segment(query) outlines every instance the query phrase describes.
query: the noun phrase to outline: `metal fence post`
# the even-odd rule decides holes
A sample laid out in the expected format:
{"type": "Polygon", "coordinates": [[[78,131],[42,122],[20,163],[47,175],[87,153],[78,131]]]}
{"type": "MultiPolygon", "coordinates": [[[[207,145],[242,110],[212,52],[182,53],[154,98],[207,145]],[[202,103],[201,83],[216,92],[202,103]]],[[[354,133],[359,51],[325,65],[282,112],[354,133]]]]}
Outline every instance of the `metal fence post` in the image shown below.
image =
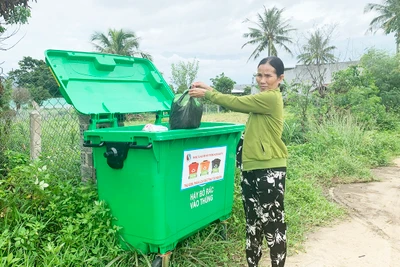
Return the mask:
{"type": "Polygon", "coordinates": [[[35,110],[30,113],[30,156],[31,160],[36,160],[40,156],[41,150],[41,117],[38,111],[35,110]]]}

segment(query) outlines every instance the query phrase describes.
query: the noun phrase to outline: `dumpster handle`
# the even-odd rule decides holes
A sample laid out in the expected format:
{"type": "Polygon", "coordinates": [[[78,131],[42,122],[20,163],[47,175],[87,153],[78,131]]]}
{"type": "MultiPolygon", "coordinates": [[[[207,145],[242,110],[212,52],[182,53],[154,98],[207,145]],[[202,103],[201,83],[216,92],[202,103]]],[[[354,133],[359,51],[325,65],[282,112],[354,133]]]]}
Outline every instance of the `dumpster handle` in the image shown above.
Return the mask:
{"type": "Polygon", "coordinates": [[[99,143],[100,144],[94,144],[90,142],[92,141],[84,141],[83,144],[84,147],[101,147],[105,145],[105,142],[104,141],[99,143]]]}
{"type": "Polygon", "coordinates": [[[137,144],[135,141],[134,143],[131,143],[129,144],[129,148],[138,149],[151,149],[152,147],[152,143],[150,143],[147,145],[137,145],[137,144]]]}

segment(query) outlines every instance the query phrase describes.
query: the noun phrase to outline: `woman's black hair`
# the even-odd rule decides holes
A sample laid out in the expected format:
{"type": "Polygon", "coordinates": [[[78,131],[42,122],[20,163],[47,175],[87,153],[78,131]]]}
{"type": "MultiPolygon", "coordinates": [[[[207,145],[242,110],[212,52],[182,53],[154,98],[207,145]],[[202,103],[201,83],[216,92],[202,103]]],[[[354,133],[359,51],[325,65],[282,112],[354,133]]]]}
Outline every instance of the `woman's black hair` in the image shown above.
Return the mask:
{"type": "Polygon", "coordinates": [[[272,56],[265,58],[261,60],[257,67],[258,67],[261,65],[267,64],[267,63],[271,65],[275,70],[278,77],[280,77],[283,73],[284,75],[284,65],[281,59],[277,57],[273,56],[272,56]]]}

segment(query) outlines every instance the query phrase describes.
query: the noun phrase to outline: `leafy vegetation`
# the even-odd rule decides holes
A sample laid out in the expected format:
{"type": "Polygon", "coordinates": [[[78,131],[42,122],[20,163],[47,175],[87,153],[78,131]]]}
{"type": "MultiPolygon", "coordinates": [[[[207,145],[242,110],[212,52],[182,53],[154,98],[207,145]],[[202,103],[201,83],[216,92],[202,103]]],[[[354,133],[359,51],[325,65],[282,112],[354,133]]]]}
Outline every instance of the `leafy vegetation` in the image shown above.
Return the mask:
{"type": "MultiPolygon", "coordinates": [[[[112,226],[112,216],[105,203],[98,202],[95,184],[81,183],[79,177],[72,176],[60,178],[60,170],[63,166],[51,156],[42,157],[40,161],[30,163],[26,156],[16,153],[8,152],[10,172],[0,182],[0,228],[4,230],[0,237],[0,260],[4,266],[76,266],[83,263],[88,266],[150,266],[154,255],[142,255],[137,252],[120,250],[116,236],[119,229],[112,226]]],[[[382,132],[368,131],[351,116],[342,117],[338,116],[322,123],[310,124],[309,131],[302,137],[308,142],[300,143],[294,138],[286,140],[290,154],[286,198],[287,219],[289,227],[289,247],[290,253],[301,250],[305,237],[310,228],[325,225],[342,217],[345,212],[327,199],[325,188],[337,182],[369,181],[373,179],[369,171],[369,167],[388,164],[392,155],[400,153],[400,135],[392,132],[382,132]]],[[[228,240],[223,240],[220,235],[222,224],[213,224],[180,243],[172,254],[171,266],[241,266],[244,262],[244,218],[239,185],[239,172],[237,172],[235,187],[234,204],[232,216],[227,221],[228,240]]],[[[203,121],[220,121],[244,123],[247,115],[230,112],[217,114],[204,115],[203,121]]]]}
{"type": "MultiPolygon", "coordinates": [[[[19,68],[11,71],[8,73],[9,77],[13,82],[16,85],[21,88],[25,88],[29,93],[30,97],[29,99],[33,100],[40,105],[45,100],[52,97],[61,97],[61,94],[59,90],[59,87],[51,72],[46,64],[43,60],[34,59],[31,57],[23,57],[23,59],[18,62],[19,68]]],[[[14,102],[18,103],[22,100],[20,96],[22,96],[17,94],[13,97],[14,102]]],[[[21,101],[26,103],[27,101],[21,101]]]]}
{"type": "Polygon", "coordinates": [[[189,62],[179,61],[179,62],[175,64],[176,63],[171,64],[171,72],[172,76],[171,80],[172,82],[175,86],[174,90],[178,93],[182,93],[189,88],[194,81],[198,73],[199,65],[199,61],[195,59],[192,62],[188,61],[189,62]]]}
{"type": "MultiPolygon", "coordinates": [[[[6,41],[15,35],[18,31],[18,27],[10,31],[11,26],[16,25],[20,25],[27,24],[31,14],[30,8],[28,4],[29,0],[2,0],[0,3],[0,51],[6,51],[14,47],[18,42],[10,45],[6,44],[6,41]]],[[[2,75],[2,70],[0,66],[0,91],[1,91],[2,75]]],[[[0,93],[1,98],[1,92],[0,93]]]]}
{"type": "MultiPolygon", "coordinates": [[[[400,154],[399,116],[395,106],[391,106],[394,100],[382,102],[382,91],[395,93],[398,63],[390,56],[371,50],[362,59],[360,65],[351,67],[336,74],[331,85],[327,89],[327,94],[323,99],[316,91],[306,91],[306,85],[286,85],[287,93],[283,139],[288,146],[289,154],[286,196],[286,203],[289,243],[289,255],[301,249],[308,230],[342,219],[346,212],[329,199],[326,189],[338,183],[367,182],[375,180],[370,171],[372,167],[389,165],[393,156],[400,154]],[[377,63],[385,65],[385,71],[375,67],[377,63]],[[307,101],[308,109],[303,108],[307,101]],[[380,75],[387,75],[384,80],[380,75]]],[[[7,140],[7,147],[16,149],[6,151],[3,156],[7,158],[6,170],[0,180],[0,228],[4,229],[0,237],[0,266],[75,266],[83,264],[90,266],[150,266],[155,255],[142,255],[137,251],[123,251],[118,244],[118,233],[121,229],[113,226],[113,218],[106,204],[98,201],[96,186],[89,183],[82,183],[75,165],[73,170],[66,170],[61,156],[66,148],[78,142],[78,137],[74,137],[62,147],[50,150],[37,161],[30,162],[26,153],[17,152],[17,146],[13,146],[11,142],[21,139],[26,125],[21,122],[11,128],[15,138],[7,140]]],[[[226,221],[228,240],[223,240],[220,235],[223,225],[219,223],[210,225],[181,242],[172,253],[171,266],[242,266],[244,262],[244,229],[245,225],[239,184],[240,174],[237,170],[235,180],[234,204],[231,217],[226,221]]],[[[217,121],[245,123],[248,115],[231,112],[203,115],[203,121],[217,121]]],[[[154,123],[154,116],[148,117],[144,116],[142,121],[131,121],[130,124],[154,123]]],[[[46,146],[57,147],[51,134],[46,139],[46,146]]],[[[73,155],[78,165],[80,155],[73,155]]],[[[70,124],[59,124],[64,130],[70,124]]]]}
{"type": "MultiPolygon", "coordinates": [[[[12,133],[11,128],[12,122],[15,116],[15,112],[10,108],[10,103],[12,95],[12,84],[10,79],[2,83],[0,75],[0,163],[6,162],[5,158],[4,153],[7,150],[6,141],[10,139],[12,133]]],[[[0,166],[0,176],[1,178],[2,169],[0,166]]]]}
{"type": "MultiPolygon", "coordinates": [[[[0,6],[0,16],[6,19],[13,15],[12,14],[15,9],[19,7],[29,8],[29,0],[3,0],[0,6]]],[[[31,0],[34,1],[36,2],[36,0],[31,0]]]]}
{"type": "Polygon", "coordinates": [[[11,161],[15,166],[5,179],[0,180],[0,223],[2,231],[0,238],[0,266],[77,266],[83,264],[93,266],[105,265],[119,250],[115,244],[114,235],[118,229],[111,226],[111,217],[103,202],[98,202],[95,187],[90,184],[81,184],[80,178],[59,179],[53,172],[53,168],[47,167],[52,158],[45,159],[31,163],[19,155],[12,155],[11,161]]]}
{"type": "Polygon", "coordinates": [[[398,56],[389,56],[388,54],[371,50],[361,58],[360,64],[352,66],[344,70],[334,73],[332,82],[325,90],[324,97],[310,86],[305,84],[297,84],[287,85],[288,89],[286,103],[291,114],[299,114],[300,116],[292,119],[301,126],[301,130],[305,133],[311,120],[315,119],[319,122],[338,114],[346,114],[350,113],[358,122],[368,129],[393,130],[399,128],[399,114],[397,104],[399,100],[398,86],[396,82],[399,78],[399,64],[396,60],[398,56]]]}
{"type": "Polygon", "coordinates": [[[382,98],[382,103],[385,107],[385,110],[390,113],[395,113],[400,114],[400,53],[394,56],[390,56],[387,52],[371,49],[362,57],[360,61],[360,65],[364,70],[362,75],[373,77],[376,86],[379,90],[377,95],[382,98]]]}
{"type": "MultiPolygon", "coordinates": [[[[10,36],[6,37],[2,36],[6,29],[4,25],[21,24],[26,24],[30,15],[30,9],[28,4],[29,0],[3,0],[0,4],[0,42],[6,39],[10,36]]],[[[0,51],[3,50],[7,50],[4,48],[0,47],[0,51]]]]}
{"type": "Polygon", "coordinates": [[[212,87],[222,93],[227,94],[231,93],[231,91],[236,83],[235,81],[228,77],[223,73],[219,74],[221,75],[218,75],[214,78],[212,78],[210,79],[212,83],[212,87]]]}

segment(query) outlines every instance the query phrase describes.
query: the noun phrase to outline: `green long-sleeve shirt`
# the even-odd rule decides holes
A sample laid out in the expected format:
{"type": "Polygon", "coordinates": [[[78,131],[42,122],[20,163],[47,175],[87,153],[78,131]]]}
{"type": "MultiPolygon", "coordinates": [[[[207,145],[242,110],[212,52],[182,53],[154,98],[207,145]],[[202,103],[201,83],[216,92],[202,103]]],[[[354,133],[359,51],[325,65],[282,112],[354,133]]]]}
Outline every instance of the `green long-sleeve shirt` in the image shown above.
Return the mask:
{"type": "Polygon", "coordinates": [[[264,91],[254,95],[240,96],[236,96],[220,93],[215,90],[206,92],[205,98],[216,104],[220,105],[233,111],[244,113],[249,113],[249,117],[246,126],[242,153],[243,167],[243,171],[281,167],[286,167],[287,149],[281,138],[283,129],[283,101],[281,92],[277,89],[264,91]]]}

